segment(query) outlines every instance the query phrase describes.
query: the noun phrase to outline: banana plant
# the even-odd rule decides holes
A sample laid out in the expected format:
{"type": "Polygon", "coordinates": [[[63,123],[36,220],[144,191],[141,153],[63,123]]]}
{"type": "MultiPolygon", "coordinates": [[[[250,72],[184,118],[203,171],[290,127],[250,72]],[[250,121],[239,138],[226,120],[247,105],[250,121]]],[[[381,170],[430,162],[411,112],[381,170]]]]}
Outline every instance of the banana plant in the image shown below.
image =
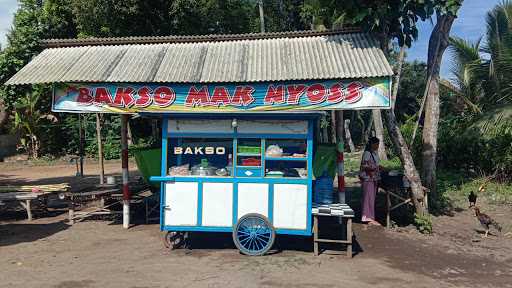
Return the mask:
{"type": "Polygon", "coordinates": [[[54,114],[44,113],[38,109],[38,105],[40,93],[26,93],[25,96],[17,101],[14,106],[14,124],[13,126],[14,132],[19,133],[20,137],[20,147],[28,153],[29,158],[38,158],[38,154],[40,146],[39,134],[40,128],[44,121],[57,122],[57,119],[54,114]]]}

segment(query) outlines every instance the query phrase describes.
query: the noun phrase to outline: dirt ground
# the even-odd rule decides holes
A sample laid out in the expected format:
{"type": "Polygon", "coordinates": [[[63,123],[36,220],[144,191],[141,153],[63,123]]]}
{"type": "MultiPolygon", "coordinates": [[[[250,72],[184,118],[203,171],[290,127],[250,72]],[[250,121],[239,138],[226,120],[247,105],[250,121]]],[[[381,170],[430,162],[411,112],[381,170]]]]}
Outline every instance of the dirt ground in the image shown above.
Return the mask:
{"type": "MultiPolygon", "coordinates": [[[[359,224],[355,224],[356,253],[353,259],[347,259],[343,252],[327,252],[317,257],[313,256],[311,238],[291,237],[278,237],[279,249],[273,254],[261,257],[249,257],[239,254],[232,244],[229,234],[192,234],[191,248],[170,251],[163,248],[158,225],[137,225],[125,231],[117,221],[86,221],[70,226],[66,220],[66,214],[57,212],[40,216],[31,222],[15,218],[0,216],[0,287],[46,287],[69,288],[108,287],[303,287],[512,287],[512,238],[504,235],[510,228],[507,223],[512,215],[511,207],[496,207],[491,214],[506,228],[502,234],[485,239],[481,238],[479,226],[469,210],[462,210],[451,216],[435,217],[434,236],[424,236],[411,229],[403,228],[387,231],[382,228],[364,228],[359,224]]],[[[70,182],[74,188],[88,181],[97,181],[95,163],[87,163],[85,172],[92,177],[82,180],[74,176],[76,168],[67,162],[49,166],[29,166],[17,163],[0,163],[0,185],[10,183],[53,183],[64,180],[70,182]]],[[[108,174],[119,174],[120,162],[110,162],[105,166],[108,174]]]]}

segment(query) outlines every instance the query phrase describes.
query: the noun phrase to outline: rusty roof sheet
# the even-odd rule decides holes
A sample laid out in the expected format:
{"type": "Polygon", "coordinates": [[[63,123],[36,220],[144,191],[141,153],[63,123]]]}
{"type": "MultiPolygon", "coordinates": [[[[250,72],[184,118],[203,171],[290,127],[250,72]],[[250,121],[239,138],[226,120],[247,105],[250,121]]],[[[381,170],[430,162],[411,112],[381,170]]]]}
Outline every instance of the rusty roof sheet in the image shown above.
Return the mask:
{"type": "MultiPolygon", "coordinates": [[[[64,42],[59,42],[63,47],[49,48],[45,49],[10,79],[5,83],[9,85],[44,83],[71,82],[152,82],[185,83],[246,82],[330,79],[381,77],[391,76],[393,72],[383,53],[379,48],[376,41],[368,34],[356,32],[350,33],[330,33],[321,34],[294,34],[290,37],[278,33],[269,38],[245,37],[225,37],[218,41],[207,41],[211,36],[184,41],[173,42],[168,39],[163,43],[149,42],[152,44],[118,44],[127,42],[126,38],[116,38],[124,41],[109,40],[100,45],[85,44],[79,47],[75,40],[71,47],[64,42]]],[[[139,36],[134,42],[145,40],[139,36]]],[[[159,37],[148,37],[153,40],[159,37]]]]}

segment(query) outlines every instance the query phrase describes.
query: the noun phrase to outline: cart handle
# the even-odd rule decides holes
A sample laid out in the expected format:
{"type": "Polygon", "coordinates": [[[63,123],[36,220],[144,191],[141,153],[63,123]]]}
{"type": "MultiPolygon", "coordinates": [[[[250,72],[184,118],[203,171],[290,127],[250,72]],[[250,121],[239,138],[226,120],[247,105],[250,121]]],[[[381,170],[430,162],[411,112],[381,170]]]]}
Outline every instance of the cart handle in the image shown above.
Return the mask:
{"type": "Polygon", "coordinates": [[[171,176],[152,176],[148,179],[152,182],[162,182],[175,181],[175,177],[171,176]]]}

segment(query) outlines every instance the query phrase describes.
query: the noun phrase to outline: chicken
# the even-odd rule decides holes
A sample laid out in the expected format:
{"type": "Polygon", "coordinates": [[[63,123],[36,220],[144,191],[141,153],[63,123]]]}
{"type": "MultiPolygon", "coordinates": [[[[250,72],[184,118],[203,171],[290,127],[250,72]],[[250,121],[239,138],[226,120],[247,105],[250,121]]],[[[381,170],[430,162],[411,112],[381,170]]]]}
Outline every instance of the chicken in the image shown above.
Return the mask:
{"type": "Polygon", "coordinates": [[[494,220],[489,216],[485,214],[480,212],[479,208],[475,206],[475,215],[478,219],[481,224],[485,229],[485,236],[483,237],[487,237],[490,229],[490,226],[492,226],[497,230],[500,232],[502,231],[502,227],[494,220]]]}
{"type": "Polygon", "coordinates": [[[479,191],[481,193],[486,191],[485,184],[482,184],[479,188],[478,192],[479,191]]]}
{"type": "Polygon", "coordinates": [[[468,196],[469,206],[469,208],[476,206],[477,196],[472,190],[468,196]]]}

